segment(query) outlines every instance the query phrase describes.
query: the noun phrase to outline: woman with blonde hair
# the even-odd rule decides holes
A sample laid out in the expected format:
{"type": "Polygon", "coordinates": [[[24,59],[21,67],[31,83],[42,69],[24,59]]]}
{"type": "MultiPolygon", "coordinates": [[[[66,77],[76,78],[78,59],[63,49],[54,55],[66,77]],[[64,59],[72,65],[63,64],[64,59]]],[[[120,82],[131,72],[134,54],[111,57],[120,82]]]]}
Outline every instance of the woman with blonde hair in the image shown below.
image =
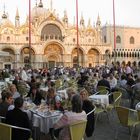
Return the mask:
{"type": "Polygon", "coordinates": [[[12,93],[13,97],[14,100],[19,97],[21,96],[19,92],[18,92],[15,84],[11,84],[9,88],[11,93],[12,93]]]}
{"type": "MultiPolygon", "coordinates": [[[[86,89],[85,88],[81,90],[80,91],[80,95],[83,102],[82,108],[86,113],[87,114],[92,111],[95,107],[92,103],[88,98],[88,93],[86,89]]],[[[87,137],[91,137],[93,133],[94,129],[94,119],[95,121],[94,116],[94,112],[93,112],[87,116],[87,120],[86,131],[86,135],[87,137]]]]}

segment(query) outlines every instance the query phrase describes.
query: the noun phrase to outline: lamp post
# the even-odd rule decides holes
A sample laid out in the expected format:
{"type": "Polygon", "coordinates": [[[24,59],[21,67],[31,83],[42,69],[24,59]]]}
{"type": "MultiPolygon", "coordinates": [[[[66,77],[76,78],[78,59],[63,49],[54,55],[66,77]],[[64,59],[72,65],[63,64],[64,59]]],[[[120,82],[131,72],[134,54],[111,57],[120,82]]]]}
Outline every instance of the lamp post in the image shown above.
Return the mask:
{"type": "Polygon", "coordinates": [[[79,36],[78,23],[78,0],[76,0],[76,23],[77,37],[77,67],[79,67],[79,36]]]}
{"type": "Polygon", "coordinates": [[[113,23],[114,37],[114,63],[116,63],[116,34],[115,21],[115,4],[114,0],[113,1],[113,23]]]}
{"type": "Polygon", "coordinates": [[[31,67],[31,0],[29,0],[29,67],[31,67]]]}

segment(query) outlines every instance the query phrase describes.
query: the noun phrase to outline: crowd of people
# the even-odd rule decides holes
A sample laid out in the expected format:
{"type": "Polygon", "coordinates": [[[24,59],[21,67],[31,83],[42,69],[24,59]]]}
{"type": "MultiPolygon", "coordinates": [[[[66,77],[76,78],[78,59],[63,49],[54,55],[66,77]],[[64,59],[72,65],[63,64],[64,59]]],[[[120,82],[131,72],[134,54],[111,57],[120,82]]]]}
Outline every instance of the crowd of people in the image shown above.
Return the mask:
{"type": "MultiPolygon", "coordinates": [[[[63,112],[62,118],[54,125],[55,130],[56,129],[64,127],[64,129],[60,129],[59,135],[59,139],[63,140],[70,140],[70,133],[66,126],[74,121],[83,120],[87,120],[86,135],[88,137],[92,136],[94,129],[94,112],[88,116],[87,115],[90,111],[94,109],[94,105],[92,103],[88,98],[89,95],[95,94],[98,90],[98,86],[105,86],[110,93],[116,91],[121,88],[126,89],[128,98],[131,100],[131,107],[134,108],[134,102],[135,96],[133,90],[140,91],[140,78],[138,74],[133,72],[133,69],[128,65],[122,67],[118,65],[116,66],[112,65],[111,67],[103,66],[97,66],[93,68],[82,68],[84,67],[76,68],[71,68],[57,67],[49,69],[34,69],[20,68],[16,70],[4,70],[0,73],[3,75],[5,71],[8,71],[12,80],[6,84],[5,88],[1,91],[0,112],[0,116],[7,118],[3,122],[14,125],[26,128],[31,128],[28,116],[23,110],[23,104],[24,100],[28,98],[37,106],[38,106],[43,102],[51,108],[63,112]],[[57,94],[57,90],[66,89],[66,94],[57,94]],[[46,91],[41,89],[48,87],[46,91]]],[[[29,135],[24,134],[26,138],[24,140],[28,139],[29,135]]],[[[13,137],[18,137],[18,135],[13,135],[13,137]]],[[[13,133],[17,133],[15,130],[13,133]]]]}

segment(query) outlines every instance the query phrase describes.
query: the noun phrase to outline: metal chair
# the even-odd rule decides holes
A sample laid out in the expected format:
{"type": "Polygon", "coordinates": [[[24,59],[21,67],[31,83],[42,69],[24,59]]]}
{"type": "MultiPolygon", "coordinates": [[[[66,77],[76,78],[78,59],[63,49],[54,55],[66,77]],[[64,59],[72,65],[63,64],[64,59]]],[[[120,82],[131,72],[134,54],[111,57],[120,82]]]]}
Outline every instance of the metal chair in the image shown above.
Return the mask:
{"type": "Polygon", "coordinates": [[[113,95],[113,103],[109,104],[109,107],[108,105],[106,109],[108,110],[106,111],[111,111],[113,109],[117,106],[121,106],[120,105],[122,94],[121,92],[116,91],[114,92],[113,92],[108,96],[113,95]]]}
{"type": "MultiPolygon", "coordinates": [[[[129,133],[130,131],[131,126],[132,128],[130,136],[130,140],[132,140],[133,135],[136,125],[140,124],[140,120],[139,122],[140,116],[138,116],[138,112],[135,110],[129,108],[119,106],[115,107],[118,117],[119,121],[119,122],[122,126],[130,128],[129,129],[129,133]]],[[[116,140],[118,137],[118,129],[117,127],[115,138],[116,140]]]]}
{"type": "Polygon", "coordinates": [[[0,116],[0,122],[4,122],[6,118],[2,116],[0,116]]]}
{"type": "Polygon", "coordinates": [[[86,126],[87,121],[85,120],[81,121],[75,122],[69,125],[70,132],[71,140],[82,140],[84,136],[85,132],[86,126]]]}
{"type": "Polygon", "coordinates": [[[97,89],[97,91],[103,90],[107,90],[110,91],[110,89],[108,87],[104,86],[98,86],[97,89]]]}
{"type": "Polygon", "coordinates": [[[129,94],[125,88],[121,87],[117,87],[118,91],[120,91],[122,94],[121,105],[127,107],[129,106],[127,105],[131,103],[130,102],[129,94]]]}
{"type": "Polygon", "coordinates": [[[99,91],[94,94],[96,95],[108,95],[109,93],[110,92],[106,89],[99,89],[101,90],[97,90],[99,91]]]}
{"type": "Polygon", "coordinates": [[[32,136],[32,131],[29,129],[21,127],[18,127],[16,126],[3,123],[0,123],[0,132],[1,132],[0,136],[0,140],[12,140],[12,129],[17,129],[23,131],[21,130],[29,132],[30,134],[30,136],[29,140],[34,140],[31,138],[32,136]]]}

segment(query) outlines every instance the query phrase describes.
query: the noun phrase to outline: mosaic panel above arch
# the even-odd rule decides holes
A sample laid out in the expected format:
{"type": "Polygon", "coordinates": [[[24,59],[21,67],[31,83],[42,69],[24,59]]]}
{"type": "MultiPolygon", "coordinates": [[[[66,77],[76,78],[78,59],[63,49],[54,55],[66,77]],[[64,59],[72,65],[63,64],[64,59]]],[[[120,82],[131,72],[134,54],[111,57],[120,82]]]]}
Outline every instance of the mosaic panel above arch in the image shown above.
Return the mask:
{"type": "Polygon", "coordinates": [[[13,49],[9,48],[5,48],[1,50],[7,52],[10,54],[14,55],[15,53],[13,49]]]}
{"type": "MultiPolygon", "coordinates": [[[[29,50],[30,51],[28,47],[26,47],[22,49],[21,52],[23,54],[29,54],[29,50]]],[[[33,54],[34,56],[35,53],[33,49],[31,47],[31,54],[33,54]]]]}
{"type": "Polygon", "coordinates": [[[61,54],[63,54],[63,50],[62,49],[59,45],[55,44],[51,44],[47,46],[44,51],[44,54],[47,55],[50,53],[61,54]]]}
{"type": "MultiPolygon", "coordinates": [[[[78,48],[74,48],[72,51],[72,55],[77,55],[78,50],[76,49],[78,48]]],[[[81,48],[79,48],[79,55],[83,55],[83,50],[82,52],[81,48]]]]}

